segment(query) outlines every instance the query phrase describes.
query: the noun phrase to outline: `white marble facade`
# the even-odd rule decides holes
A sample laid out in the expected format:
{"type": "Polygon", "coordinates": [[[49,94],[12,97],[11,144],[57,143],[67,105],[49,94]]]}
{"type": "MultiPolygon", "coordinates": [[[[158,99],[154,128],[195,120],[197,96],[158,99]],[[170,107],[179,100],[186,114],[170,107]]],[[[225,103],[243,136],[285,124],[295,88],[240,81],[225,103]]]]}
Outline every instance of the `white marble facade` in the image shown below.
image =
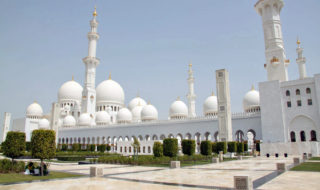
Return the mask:
{"type": "MultiPolygon", "coordinates": [[[[219,142],[218,106],[218,98],[213,94],[203,101],[203,116],[196,116],[195,109],[196,99],[192,64],[189,64],[188,77],[188,87],[187,104],[178,98],[170,107],[168,120],[158,120],[158,112],[155,106],[147,102],[139,96],[132,99],[126,108],[124,90],[119,83],[113,80],[110,75],[108,79],[95,86],[95,77],[96,69],[100,62],[96,55],[97,42],[99,38],[98,29],[97,13],[95,9],[93,18],[90,22],[91,29],[88,34],[89,45],[88,54],[83,60],[86,66],[85,75],[85,82],[83,86],[72,79],[64,83],[58,91],[58,101],[53,104],[51,113],[45,114],[40,106],[36,101],[28,107],[26,117],[14,120],[11,130],[26,131],[28,141],[32,130],[40,128],[57,130],[57,143],[66,143],[97,144],[106,143],[110,144],[115,148],[118,142],[130,142],[134,136],[145,142],[171,137],[182,139],[194,139],[198,142],[205,139],[219,142]]],[[[297,41],[297,63],[299,70],[300,78],[296,80],[289,80],[287,69],[289,62],[286,58],[280,19],[280,12],[284,4],[283,0],[259,0],[255,5],[256,12],[261,16],[265,41],[266,67],[268,81],[259,83],[259,92],[253,88],[245,94],[243,100],[243,113],[231,113],[231,132],[232,140],[240,141],[249,140],[260,140],[264,143],[281,143],[318,141],[320,137],[320,104],[320,73],[310,78],[306,73],[306,59],[302,56],[303,50],[300,41],[297,41]]]]}

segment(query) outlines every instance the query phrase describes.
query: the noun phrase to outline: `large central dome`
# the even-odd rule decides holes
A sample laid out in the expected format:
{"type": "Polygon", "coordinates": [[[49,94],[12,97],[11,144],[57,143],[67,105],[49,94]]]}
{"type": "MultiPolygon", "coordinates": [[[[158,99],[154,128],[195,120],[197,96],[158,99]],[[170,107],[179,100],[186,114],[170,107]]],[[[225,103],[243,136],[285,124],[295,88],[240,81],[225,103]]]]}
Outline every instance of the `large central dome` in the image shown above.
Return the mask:
{"type": "Polygon", "coordinates": [[[61,86],[59,90],[58,95],[59,102],[72,101],[77,101],[81,102],[82,94],[83,89],[81,85],[73,80],[66,82],[61,86]]]}
{"type": "Polygon", "coordinates": [[[124,104],[124,97],[125,97],[123,89],[117,82],[110,79],[102,82],[98,85],[96,89],[97,99],[97,105],[104,104],[117,104],[123,106],[124,104]]]}

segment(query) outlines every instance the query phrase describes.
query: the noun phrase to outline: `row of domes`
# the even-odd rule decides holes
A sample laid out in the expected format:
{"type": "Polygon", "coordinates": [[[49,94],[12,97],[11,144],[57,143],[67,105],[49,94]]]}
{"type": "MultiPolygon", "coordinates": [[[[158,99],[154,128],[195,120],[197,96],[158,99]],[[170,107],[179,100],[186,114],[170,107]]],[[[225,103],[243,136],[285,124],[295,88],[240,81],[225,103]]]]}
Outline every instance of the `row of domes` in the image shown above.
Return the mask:
{"type": "MultiPolygon", "coordinates": [[[[103,105],[114,104],[124,106],[125,95],[123,89],[120,84],[110,78],[102,82],[97,86],[96,91],[96,100],[97,106],[103,105]]],[[[83,89],[81,85],[73,80],[72,80],[63,84],[59,90],[58,96],[59,102],[70,101],[77,101],[81,102],[82,94],[83,89]]],[[[243,107],[244,111],[247,111],[253,107],[256,107],[260,105],[260,101],[259,92],[253,88],[244,96],[243,103],[243,107]]],[[[171,105],[170,110],[170,117],[180,116],[184,117],[188,113],[188,109],[184,102],[177,100],[171,105]]],[[[213,94],[204,101],[203,108],[204,115],[216,114],[218,108],[217,103],[217,97],[213,94]]],[[[146,103],[141,97],[137,97],[132,99],[128,105],[128,109],[132,111],[139,103],[142,107],[146,105],[146,103]]],[[[142,108],[137,108],[134,112],[138,112],[142,108]]],[[[134,118],[134,116],[137,113],[132,113],[134,118]]]]}

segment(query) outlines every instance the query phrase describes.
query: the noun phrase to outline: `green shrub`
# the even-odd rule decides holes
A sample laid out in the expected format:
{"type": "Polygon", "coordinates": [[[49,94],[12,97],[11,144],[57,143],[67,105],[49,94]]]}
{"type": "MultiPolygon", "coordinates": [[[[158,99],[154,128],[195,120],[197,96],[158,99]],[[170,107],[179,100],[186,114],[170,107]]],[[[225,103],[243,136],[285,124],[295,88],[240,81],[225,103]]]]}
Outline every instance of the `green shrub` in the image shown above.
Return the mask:
{"type": "Polygon", "coordinates": [[[68,145],[66,144],[62,144],[61,147],[62,152],[63,151],[67,151],[68,147],[68,145]]]}
{"type": "Polygon", "coordinates": [[[228,152],[232,153],[237,152],[237,143],[235,142],[228,142],[228,152]]]}
{"type": "Polygon", "coordinates": [[[109,152],[111,149],[111,147],[108,143],[106,146],[106,150],[109,152]]]}
{"type": "Polygon", "coordinates": [[[62,161],[82,161],[86,159],[85,157],[81,156],[60,156],[55,158],[57,158],[57,160],[62,161]]]}
{"type": "MultiPolygon", "coordinates": [[[[56,152],[55,135],[55,131],[53,130],[45,130],[41,129],[39,130],[34,130],[32,133],[31,141],[32,147],[32,152],[31,150],[32,156],[33,158],[37,158],[40,159],[41,163],[41,167],[44,165],[43,160],[46,159],[50,159],[54,157],[56,152]]],[[[41,176],[43,176],[43,170],[41,170],[41,176]]]]}
{"type": "Polygon", "coordinates": [[[213,142],[212,145],[212,152],[218,154],[219,154],[219,152],[217,146],[217,142],[213,142]]]}
{"type": "Polygon", "coordinates": [[[248,144],[246,143],[244,143],[244,152],[247,152],[248,150],[248,144]]]}
{"type": "Polygon", "coordinates": [[[13,161],[13,162],[8,159],[3,159],[1,160],[0,161],[0,173],[2,173],[17,172],[15,173],[23,172],[25,168],[25,163],[22,161],[16,162],[18,161],[13,161]]]}
{"type": "Polygon", "coordinates": [[[218,153],[221,151],[223,151],[224,154],[227,153],[227,143],[225,142],[217,142],[217,149],[218,153]]]}
{"type": "Polygon", "coordinates": [[[96,145],[92,144],[91,145],[87,145],[87,151],[89,151],[94,152],[95,150],[96,145]]]}
{"type": "Polygon", "coordinates": [[[108,147],[104,144],[100,144],[102,145],[99,145],[98,151],[102,152],[102,153],[106,151],[106,147],[108,147]]]}
{"type": "Polygon", "coordinates": [[[21,172],[25,171],[25,163],[22,161],[18,161],[20,162],[14,162],[13,166],[12,167],[12,172],[20,173],[21,172]]]}
{"type": "Polygon", "coordinates": [[[195,144],[195,140],[191,140],[186,139],[182,140],[182,150],[183,154],[188,155],[190,156],[195,154],[195,149],[196,145],[195,144]]]}
{"type": "Polygon", "coordinates": [[[27,152],[31,152],[31,142],[26,142],[26,150],[27,152]]]}
{"type": "Polygon", "coordinates": [[[25,140],[26,138],[25,133],[21,132],[19,132],[9,131],[7,134],[6,139],[2,144],[3,154],[6,156],[11,158],[13,163],[13,161],[14,159],[24,155],[26,147],[26,143],[25,140]]]}
{"type": "Polygon", "coordinates": [[[200,152],[202,155],[206,155],[207,156],[212,154],[212,145],[211,141],[201,141],[200,148],[200,152]]]}
{"type": "Polygon", "coordinates": [[[237,153],[243,153],[244,151],[244,143],[242,142],[238,142],[237,145],[237,153]]]}
{"type": "Polygon", "coordinates": [[[163,155],[163,147],[161,142],[154,142],[153,149],[153,153],[155,157],[162,157],[163,155]]]}
{"type": "Polygon", "coordinates": [[[80,151],[80,145],[81,144],[76,143],[72,144],[72,151],[80,151]]]}
{"type": "Polygon", "coordinates": [[[259,151],[260,153],[260,142],[256,142],[256,151],[259,151]]]}
{"type": "Polygon", "coordinates": [[[176,157],[178,152],[178,140],[173,138],[168,138],[163,140],[163,152],[164,156],[172,157],[176,157]]]}
{"type": "Polygon", "coordinates": [[[0,160],[0,172],[3,173],[9,173],[12,169],[12,165],[13,161],[12,163],[9,159],[4,159],[0,160]]]}

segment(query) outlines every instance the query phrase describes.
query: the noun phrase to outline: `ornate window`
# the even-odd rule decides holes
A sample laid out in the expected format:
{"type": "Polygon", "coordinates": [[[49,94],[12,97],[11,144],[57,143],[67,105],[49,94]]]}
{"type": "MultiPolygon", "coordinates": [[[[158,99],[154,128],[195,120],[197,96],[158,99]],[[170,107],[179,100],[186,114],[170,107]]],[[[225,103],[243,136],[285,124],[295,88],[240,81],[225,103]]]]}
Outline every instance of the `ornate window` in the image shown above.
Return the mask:
{"type": "Polygon", "coordinates": [[[298,88],[296,91],[296,95],[300,95],[300,90],[298,88]]]}
{"type": "Polygon", "coordinates": [[[310,133],[311,137],[311,141],[317,141],[316,131],[312,130],[310,133]]]}
{"type": "Polygon", "coordinates": [[[287,107],[290,108],[291,106],[291,101],[288,101],[287,103],[287,107]]]}
{"type": "Polygon", "coordinates": [[[290,96],[290,91],[288,89],[286,92],[286,96],[290,97],[288,96],[290,96]]]}
{"type": "Polygon", "coordinates": [[[306,94],[311,94],[311,89],[309,88],[306,89],[306,94]]]}
{"type": "Polygon", "coordinates": [[[305,132],[303,130],[302,132],[301,130],[300,135],[301,142],[305,142],[306,140],[305,132]]]}
{"type": "Polygon", "coordinates": [[[302,103],[301,105],[301,100],[297,100],[297,106],[301,107],[302,103]]]}
{"type": "Polygon", "coordinates": [[[291,140],[291,142],[296,142],[296,139],[295,132],[292,131],[290,134],[291,140]]]}
{"type": "Polygon", "coordinates": [[[308,99],[308,105],[312,105],[312,99],[308,99]]]}

